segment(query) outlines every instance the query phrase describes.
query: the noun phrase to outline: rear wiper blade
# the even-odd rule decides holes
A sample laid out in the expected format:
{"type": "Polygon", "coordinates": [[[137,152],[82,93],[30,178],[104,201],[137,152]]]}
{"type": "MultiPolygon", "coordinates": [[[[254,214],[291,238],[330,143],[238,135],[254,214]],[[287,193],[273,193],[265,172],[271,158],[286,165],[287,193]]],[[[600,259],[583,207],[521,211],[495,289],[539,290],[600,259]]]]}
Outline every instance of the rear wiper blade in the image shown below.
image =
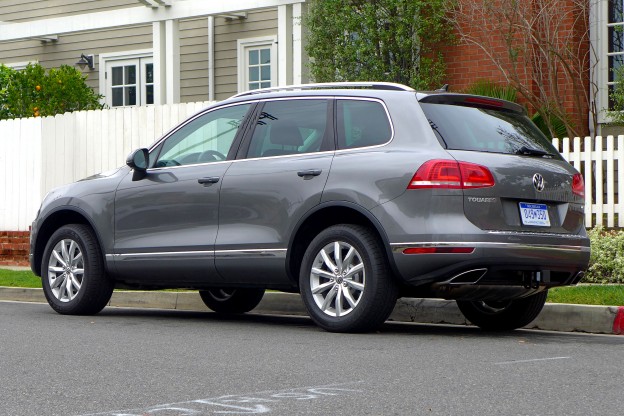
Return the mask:
{"type": "Polygon", "coordinates": [[[554,155],[550,153],[543,150],[521,146],[516,152],[516,154],[520,155],[524,155],[546,157],[554,157],[554,155]]]}

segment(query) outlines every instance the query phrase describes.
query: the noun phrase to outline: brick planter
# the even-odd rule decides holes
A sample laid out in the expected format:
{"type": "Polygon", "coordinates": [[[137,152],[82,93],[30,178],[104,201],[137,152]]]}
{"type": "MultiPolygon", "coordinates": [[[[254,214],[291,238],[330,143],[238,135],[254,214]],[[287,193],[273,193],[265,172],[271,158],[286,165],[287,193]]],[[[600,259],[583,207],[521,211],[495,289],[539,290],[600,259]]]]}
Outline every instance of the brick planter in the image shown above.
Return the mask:
{"type": "Polygon", "coordinates": [[[29,231],[0,231],[0,266],[28,266],[29,262],[28,258],[29,252],[29,231]]]}

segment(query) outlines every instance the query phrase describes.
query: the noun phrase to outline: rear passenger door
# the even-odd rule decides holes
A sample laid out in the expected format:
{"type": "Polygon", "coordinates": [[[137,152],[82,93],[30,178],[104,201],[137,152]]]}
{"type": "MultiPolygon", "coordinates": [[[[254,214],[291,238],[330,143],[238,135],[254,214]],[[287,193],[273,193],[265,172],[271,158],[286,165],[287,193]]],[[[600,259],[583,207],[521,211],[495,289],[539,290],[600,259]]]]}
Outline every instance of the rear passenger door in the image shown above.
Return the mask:
{"type": "Polygon", "coordinates": [[[242,145],[238,158],[232,164],[223,179],[220,198],[219,215],[219,228],[215,248],[215,262],[218,272],[230,283],[288,284],[285,265],[286,253],[292,229],[305,213],[321,202],[321,197],[333,159],[334,139],[331,124],[332,101],[328,98],[302,98],[283,100],[278,99],[261,102],[257,112],[253,130],[242,145]]]}

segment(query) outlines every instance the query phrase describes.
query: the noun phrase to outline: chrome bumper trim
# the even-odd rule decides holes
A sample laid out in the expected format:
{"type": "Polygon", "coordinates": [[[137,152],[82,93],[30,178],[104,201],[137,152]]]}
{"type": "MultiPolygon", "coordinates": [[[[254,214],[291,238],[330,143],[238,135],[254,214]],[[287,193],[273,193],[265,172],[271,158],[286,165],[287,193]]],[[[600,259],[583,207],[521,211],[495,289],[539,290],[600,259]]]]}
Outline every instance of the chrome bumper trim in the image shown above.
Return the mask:
{"type": "Polygon", "coordinates": [[[501,248],[521,250],[545,250],[552,251],[575,252],[590,252],[590,247],[574,245],[540,244],[513,243],[499,242],[420,242],[408,243],[391,243],[392,251],[395,253],[402,253],[404,249],[415,247],[421,248],[442,247],[463,247],[486,248],[501,248]]]}

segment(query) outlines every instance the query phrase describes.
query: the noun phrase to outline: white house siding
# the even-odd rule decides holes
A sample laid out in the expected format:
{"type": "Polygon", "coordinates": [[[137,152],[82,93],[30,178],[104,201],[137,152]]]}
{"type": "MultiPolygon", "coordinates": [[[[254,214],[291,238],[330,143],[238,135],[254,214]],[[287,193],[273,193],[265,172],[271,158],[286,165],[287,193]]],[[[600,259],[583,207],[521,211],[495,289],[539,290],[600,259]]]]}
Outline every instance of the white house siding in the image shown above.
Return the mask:
{"type": "MultiPolygon", "coordinates": [[[[149,24],[140,26],[117,29],[97,30],[79,33],[59,35],[57,41],[44,43],[39,40],[25,40],[0,43],[0,63],[9,64],[20,62],[31,62],[36,61],[46,68],[55,68],[64,64],[72,65],[79,60],[81,53],[95,55],[95,70],[91,71],[86,69],[82,72],[88,76],[87,84],[99,93],[99,54],[131,50],[152,48],[152,28],[149,24]]],[[[33,0],[0,0],[0,21],[7,22],[16,22],[73,15],[140,6],[136,0],[49,0],[36,2],[37,7],[33,7],[33,0]]]]}
{"type": "Polygon", "coordinates": [[[209,90],[208,81],[208,17],[195,18],[197,19],[180,20],[179,24],[180,34],[180,98],[181,102],[188,102],[203,101],[208,99],[209,90]]]}
{"type": "Polygon", "coordinates": [[[88,76],[87,84],[97,92],[99,91],[99,54],[104,53],[127,51],[141,49],[152,48],[152,26],[147,24],[142,26],[121,28],[60,35],[58,41],[45,44],[39,41],[23,41],[0,44],[0,62],[5,63],[28,61],[37,61],[46,68],[55,68],[64,64],[72,65],[79,60],[81,53],[95,55],[95,70],[86,69],[81,72],[88,76]]]}
{"type": "Polygon", "coordinates": [[[215,98],[220,101],[238,92],[238,81],[237,40],[241,39],[268,36],[277,36],[277,9],[266,10],[247,13],[247,19],[234,19],[230,20],[220,17],[215,18],[215,98]]]}
{"type": "MultiPolygon", "coordinates": [[[[47,68],[57,67],[63,64],[72,65],[79,60],[81,53],[95,55],[95,70],[82,70],[88,76],[87,84],[100,94],[100,54],[151,49],[153,45],[152,22],[132,26],[91,30],[58,35],[58,41],[44,42],[34,39],[0,42],[0,63],[11,64],[37,61],[47,68]]],[[[277,6],[248,12],[243,19],[228,19],[220,15],[214,18],[214,99],[224,99],[238,91],[238,40],[278,35],[278,15],[277,6]]],[[[179,19],[180,37],[180,102],[202,101],[210,98],[208,16],[184,18],[179,19]]],[[[81,14],[128,8],[147,8],[135,0],[48,0],[36,2],[29,0],[0,0],[0,22],[22,22],[42,20],[75,15],[77,20],[81,14]]],[[[252,8],[255,2],[249,1],[252,8]]],[[[276,58],[274,64],[279,65],[276,58]]]]}
{"type": "Polygon", "coordinates": [[[139,3],[135,0],[40,0],[36,1],[30,0],[0,0],[0,21],[9,22],[16,22],[73,15],[117,9],[127,7],[136,7],[139,3]]]}

